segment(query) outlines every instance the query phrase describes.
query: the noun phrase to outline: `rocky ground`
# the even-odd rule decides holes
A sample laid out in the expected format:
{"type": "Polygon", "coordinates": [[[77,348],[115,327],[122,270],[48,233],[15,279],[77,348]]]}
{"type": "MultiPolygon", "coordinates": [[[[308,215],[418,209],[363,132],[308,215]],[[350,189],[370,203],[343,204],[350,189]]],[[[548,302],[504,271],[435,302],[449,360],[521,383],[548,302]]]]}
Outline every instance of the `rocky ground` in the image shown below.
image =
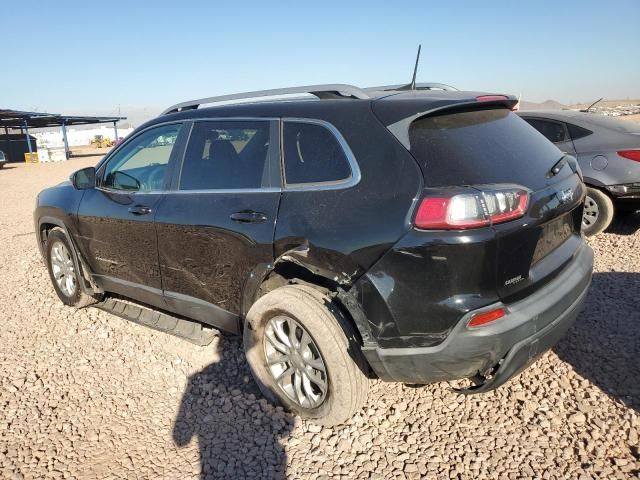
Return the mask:
{"type": "Polygon", "coordinates": [[[640,478],[640,386],[640,213],[618,219],[612,229],[591,241],[596,253],[596,271],[585,312],[563,342],[517,378],[495,392],[467,397],[454,394],[446,383],[419,388],[374,382],[365,408],[345,426],[324,429],[304,422],[263,401],[253,384],[238,339],[223,337],[204,349],[91,308],[79,311],[64,307],[57,299],[36,248],[31,217],[36,193],[43,187],[64,180],[71,171],[96,161],[88,158],[47,165],[11,165],[0,171],[0,478],[419,478],[640,478]]]}

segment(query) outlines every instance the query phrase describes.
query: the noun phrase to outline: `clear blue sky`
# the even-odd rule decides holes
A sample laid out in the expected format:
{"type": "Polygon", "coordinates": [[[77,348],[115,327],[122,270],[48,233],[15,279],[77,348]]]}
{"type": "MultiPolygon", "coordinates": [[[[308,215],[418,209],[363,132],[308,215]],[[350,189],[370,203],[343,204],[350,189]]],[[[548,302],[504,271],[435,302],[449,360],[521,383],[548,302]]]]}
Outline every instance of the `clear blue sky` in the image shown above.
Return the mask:
{"type": "Polygon", "coordinates": [[[68,1],[56,1],[10,2],[2,6],[0,35],[8,40],[0,51],[0,107],[68,113],[114,113],[120,103],[124,115],[144,110],[155,114],[165,106],[185,99],[247,90],[316,83],[351,83],[362,86],[409,82],[418,43],[424,45],[418,80],[446,82],[459,88],[520,94],[530,101],[556,100],[569,103],[600,98],[640,98],[640,0],[579,0],[523,2],[517,1],[399,2],[209,1],[68,1]]]}

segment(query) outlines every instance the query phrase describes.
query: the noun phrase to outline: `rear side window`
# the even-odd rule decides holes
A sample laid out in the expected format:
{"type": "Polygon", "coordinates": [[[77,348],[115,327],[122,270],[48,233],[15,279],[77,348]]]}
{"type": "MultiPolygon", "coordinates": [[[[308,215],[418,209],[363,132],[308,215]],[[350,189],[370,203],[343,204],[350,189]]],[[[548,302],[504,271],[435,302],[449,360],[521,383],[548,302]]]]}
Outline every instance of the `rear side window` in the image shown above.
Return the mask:
{"type": "Polygon", "coordinates": [[[593,133],[592,131],[578,126],[570,123],[567,123],[568,130],[571,137],[574,140],[585,137],[593,133]]]}
{"type": "Polygon", "coordinates": [[[345,152],[335,136],[327,127],[318,124],[288,121],[284,125],[284,151],[285,177],[287,185],[311,184],[343,181],[352,177],[351,168],[345,152]]]}
{"type": "Polygon", "coordinates": [[[546,174],[563,153],[509,109],[494,109],[469,110],[420,118],[412,123],[409,129],[410,151],[422,166],[426,187],[455,186],[491,183],[517,183],[530,188],[546,185],[546,174]]]}
{"type": "MultiPolygon", "coordinates": [[[[203,121],[194,123],[189,140],[180,177],[179,189],[186,190],[251,189],[271,186],[274,176],[273,167],[274,162],[270,161],[270,156],[277,153],[277,128],[272,129],[270,121],[203,121]]],[[[279,177],[278,171],[274,177],[279,177]]]]}
{"type": "Polygon", "coordinates": [[[562,142],[568,140],[569,140],[566,129],[563,123],[531,118],[525,118],[526,121],[549,140],[554,143],[562,142]]]}

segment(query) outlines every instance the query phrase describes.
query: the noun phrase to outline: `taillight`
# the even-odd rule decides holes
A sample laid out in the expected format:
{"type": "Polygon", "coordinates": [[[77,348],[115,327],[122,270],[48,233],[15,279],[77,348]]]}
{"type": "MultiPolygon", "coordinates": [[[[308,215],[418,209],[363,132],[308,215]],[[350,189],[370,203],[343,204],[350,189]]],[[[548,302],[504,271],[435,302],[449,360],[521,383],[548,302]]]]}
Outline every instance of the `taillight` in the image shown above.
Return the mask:
{"type": "Polygon", "coordinates": [[[478,190],[474,192],[446,195],[427,196],[423,198],[417,210],[414,221],[415,227],[423,229],[459,229],[476,228],[517,219],[523,216],[528,206],[529,196],[526,190],[518,188],[493,188],[489,190],[478,190]]]}
{"type": "Polygon", "coordinates": [[[495,321],[505,316],[506,312],[504,308],[501,307],[490,311],[477,314],[473,315],[468,324],[469,327],[479,327],[495,321]]]}
{"type": "Polygon", "coordinates": [[[635,161],[640,162],[640,150],[624,150],[616,152],[618,155],[624,158],[635,161]]]}

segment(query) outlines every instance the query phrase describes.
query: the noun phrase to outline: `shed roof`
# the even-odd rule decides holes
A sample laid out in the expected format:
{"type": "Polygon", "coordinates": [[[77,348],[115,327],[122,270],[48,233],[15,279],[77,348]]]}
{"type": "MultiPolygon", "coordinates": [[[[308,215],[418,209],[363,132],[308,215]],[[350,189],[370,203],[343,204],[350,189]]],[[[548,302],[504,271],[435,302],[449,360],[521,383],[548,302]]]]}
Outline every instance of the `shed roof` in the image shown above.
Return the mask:
{"type": "Polygon", "coordinates": [[[81,125],[117,122],[121,120],[126,120],[126,117],[79,116],[54,114],[38,112],[31,112],[0,108],[0,127],[15,128],[40,128],[60,126],[64,125],[68,126],[75,125],[81,125]]]}

